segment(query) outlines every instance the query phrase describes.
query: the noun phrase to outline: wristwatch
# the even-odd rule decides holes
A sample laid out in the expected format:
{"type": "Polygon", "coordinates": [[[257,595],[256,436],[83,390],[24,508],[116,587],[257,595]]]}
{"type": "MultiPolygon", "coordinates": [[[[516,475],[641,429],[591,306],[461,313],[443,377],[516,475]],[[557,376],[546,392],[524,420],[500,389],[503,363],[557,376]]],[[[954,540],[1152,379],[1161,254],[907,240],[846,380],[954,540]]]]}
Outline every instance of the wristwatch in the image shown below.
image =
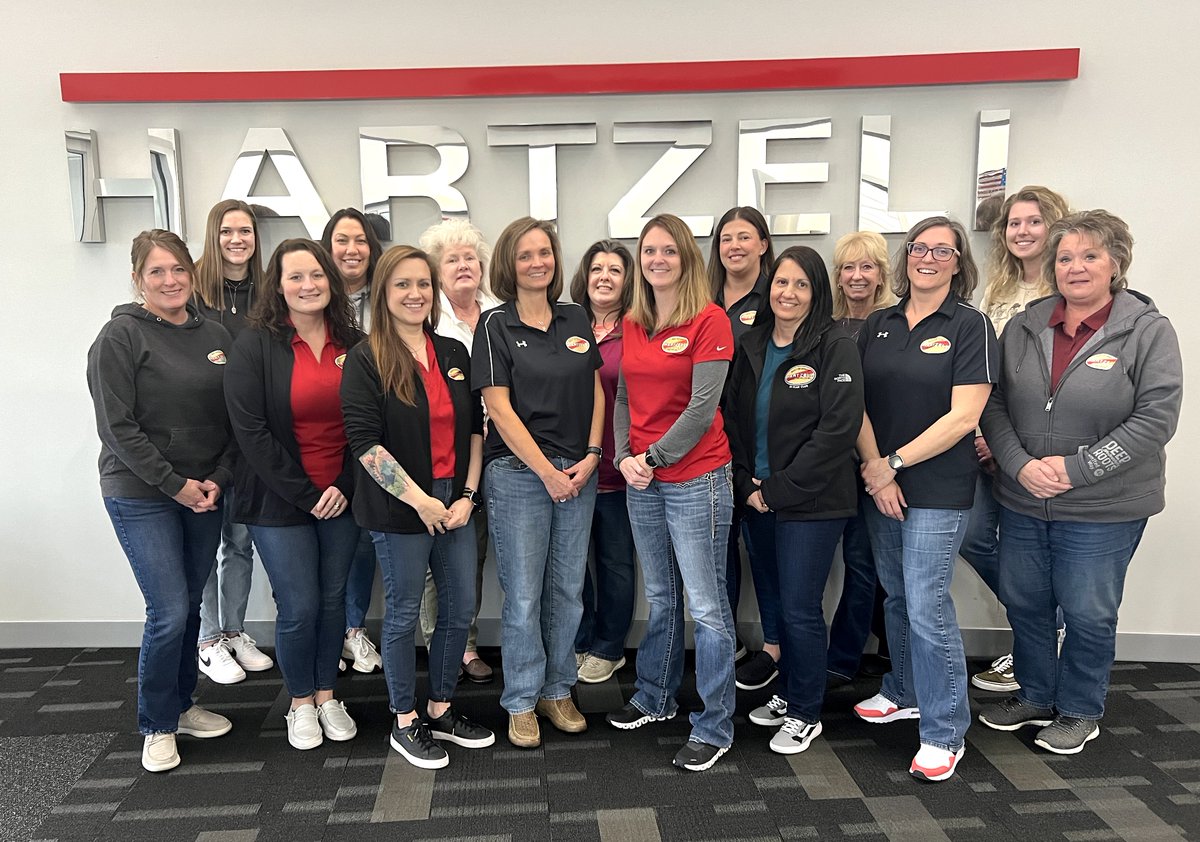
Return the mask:
{"type": "Polygon", "coordinates": [[[660,466],[658,462],[653,456],[649,450],[647,449],[644,456],[644,460],[646,465],[652,468],[656,468],[660,466]]]}
{"type": "Polygon", "coordinates": [[[595,446],[590,446],[586,448],[586,454],[596,455],[599,459],[603,460],[603,451],[601,447],[595,446]]]}
{"type": "Polygon", "coordinates": [[[887,463],[894,471],[898,471],[905,467],[905,464],[901,456],[897,453],[893,452],[886,457],[887,463]]]}
{"type": "Polygon", "coordinates": [[[479,509],[483,503],[481,495],[475,490],[465,486],[461,497],[470,501],[475,509],[479,509]]]}

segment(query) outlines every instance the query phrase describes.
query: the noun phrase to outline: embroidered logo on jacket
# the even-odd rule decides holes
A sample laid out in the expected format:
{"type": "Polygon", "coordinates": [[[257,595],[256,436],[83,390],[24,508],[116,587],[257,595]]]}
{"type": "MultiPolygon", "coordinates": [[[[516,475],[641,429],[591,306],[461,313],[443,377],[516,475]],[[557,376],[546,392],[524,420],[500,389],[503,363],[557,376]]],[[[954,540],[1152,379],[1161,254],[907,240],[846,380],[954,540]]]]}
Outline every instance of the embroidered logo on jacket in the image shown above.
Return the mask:
{"type": "Polygon", "coordinates": [[[346,358],[346,354],[344,353],[335,357],[334,362],[336,366],[340,369],[344,368],[344,363],[346,358]]]}
{"type": "Polygon", "coordinates": [[[951,349],[952,345],[948,338],[939,335],[922,342],[919,347],[922,352],[928,354],[942,354],[947,352],[951,349]]]}
{"type": "Polygon", "coordinates": [[[739,321],[743,324],[748,326],[753,324],[757,314],[757,310],[748,310],[739,315],[739,321]]]}
{"type": "Polygon", "coordinates": [[[1085,360],[1085,365],[1096,370],[1107,371],[1111,369],[1118,362],[1118,358],[1110,354],[1104,353],[1099,353],[1091,356],[1085,360]]]}
{"type": "Polygon", "coordinates": [[[836,382],[843,383],[847,383],[852,382],[852,376],[848,373],[840,373],[835,375],[833,379],[836,382]]]}
{"type": "Polygon", "coordinates": [[[211,352],[207,355],[207,359],[212,363],[218,365],[225,365],[227,362],[227,358],[223,350],[218,349],[211,352]]]}
{"type": "Polygon", "coordinates": [[[457,367],[452,367],[447,371],[446,376],[452,380],[461,381],[465,379],[465,375],[461,369],[457,367]]]}
{"type": "Polygon", "coordinates": [[[662,351],[666,353],[675,354],[681,353],[687,349],[689,345],[689,341],[687,337],[675,335],[664,339],[661,345],[662,351]]]}
{"type": "Polygon", "coordinates": [[[788,369],[784,377],[785,383],[792,388],[805,388],[816,379],[816,370],[810,366],[802,364],[798,364],[788,369]]]}
{"type": "Polygon", "coordinates": [[[584,338],[574,335],[565,340],[565,345],[568,350],[580,354],[586,353],[590,347],[590,342],[584,338]]]}

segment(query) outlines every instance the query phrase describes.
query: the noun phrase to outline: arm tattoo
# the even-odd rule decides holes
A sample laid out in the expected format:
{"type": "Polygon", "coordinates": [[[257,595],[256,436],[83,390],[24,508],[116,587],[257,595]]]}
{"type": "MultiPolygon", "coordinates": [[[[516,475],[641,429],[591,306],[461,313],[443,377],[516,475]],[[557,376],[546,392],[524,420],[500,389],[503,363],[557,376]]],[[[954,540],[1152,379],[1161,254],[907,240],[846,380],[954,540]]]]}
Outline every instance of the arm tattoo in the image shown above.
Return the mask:
{"type": "Polygon", "coordinates": [[[399,500],[407,491],[413,482],[401,466],[389,452],[381,445],[376,445],[360,458],[360,462],[376,482],[387,492],[399,500]]]}

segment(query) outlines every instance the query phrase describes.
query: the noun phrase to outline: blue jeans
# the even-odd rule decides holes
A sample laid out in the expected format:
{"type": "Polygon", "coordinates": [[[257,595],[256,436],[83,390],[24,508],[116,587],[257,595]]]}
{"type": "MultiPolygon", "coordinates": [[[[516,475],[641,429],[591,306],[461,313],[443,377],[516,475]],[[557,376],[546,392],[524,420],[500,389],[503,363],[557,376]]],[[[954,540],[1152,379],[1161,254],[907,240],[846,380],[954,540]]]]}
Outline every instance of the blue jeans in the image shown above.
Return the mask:
{"type": "Polygon", "coordinates": [[[736,615],[740,600],[742,572],[742,561],[740,549],[740,543],[742,536],[742,519],[744,515],[744,507],[734,505],[730,528],[728,533],[726,555],[726,578],[725,583],[727,596],[734,622],[735,641],[737,636],[736,625],[736,615]]]}
{"type": "Polygon", "coordinates": [[[348,512],[326,521],[312,518],[310,523],[293,526],[250,526],[251,532],[271,584],[277,609],[275,645],[277,660],[289,693],[294,698],[308,697],[318,690],[332,690],[335,685],[342,648],[346,578],[361,530],[348,512]]]}
{"type": "Polygon", "coordinates": [[[367,529],[362,529],[356,543],[355,551],[347,577],[345,593],[345,630],[364,628],[366,615],[370,606],[377,564],[376,554],[371,534],[367,529]]]}
{"type": "MultiPolygon", "coordinates": [[[[532,711],[540,698],[552,700],[567,698],[578,677],[573,644],[582,613],[581,595],[597,484],[595,473],[577,496],[561,504],[549,496],[540,478],[515,456],[496,458],[486,465],[487,501],[490,533],[495,547],[499,578],[504,595],[501,620],[504,682],[501,706],[512,715],[532,711]]],[[[573,460],[551,457],[550,462],[562,470],[573,464],[573,460]]]]}
{"type": "Polygon", "coordinates": [[[1014,663],[1022,701],[1041,707],[1055,709],[1060,715],[1097,720],[1103,716],[1111,666],[1115,658],[1116,627],[1127,569],[1145,528],[1146,519],[1113,523],[1044,521],[1001,507],[1001,596],[1014,632],[1014,663]],[[1056,611],[1061,607],[1068,631],[1058,655],[1056,611]]]}
{"type": "Polygon", "coordinates": [[[777,576],[778,583],[777,600],[781,606],[783,638],[781,642],[780,679],[781,695],[787,702],[788,715],[810,724],[819,721],[825,693],[826,679],[827,630],[824,618],[822,600],[837,545],[846,523],[846,518],[827,520],[799,521],[777,521],[775,541],[778,561],[777,576]]]}
{"type": "Polygon", "coordinates": [[[636,692],[630,702],[642,712],[661,717],[675,712],[675,697],[683,677],[685,644],[683,611],[684,593],[695,625],[696,684],[704,709],[691,715],[691,737],[717,747],[729,747],[733,742],[734,680],[734,631],[726,587],[726,553],[733,498],[728,464],[690,480],[678,483],[651,482],[645,490],[627,489],[629,514],[642,571],[649,612],[647,629],[638,651],[636,692]]]}
{"type": "Polygon", "coordinates": [[[764,644],[779,644],[781,640],[781,612],[778,567],[776,555],[776,519],[773,512],[763,513],[748,508],[742,512],[742,536],[747,548],[763,636],[764,644]]]}
{"type": "Polygon", "coordinates": [[[221,512],[196,513],[168,498],[144,499],[105,497],[104,504],[122,548],[127,557],[146,604],[146,617],[138,665],[138,728],[143,735],[176,732],[180,714],[191,707],[198,674],[196,651],[200,626],[199,609],[202,591],[213,565],[221,533],[221,512]]]}
{"type": "Polygon", "coordinates": [[[962,747],[970,721],[966,666],[962,642],[950,591],[955,562],[970,510],[905,508],[905,521],[897,521],[882,515],[874,505],[866,509],[879,580],[887,594],[884,606],[892,669],[883,679],[881,694],[900,707],[920,707],[920,742],[953,752],[962,747]]]}
{"type": "Polygon", "coordinates": [[[232,521],[233,503],[233,490],[229,487],[222,496],[221,554],[204,587],[200,611],[200,643],[214,642],[224,634],[243,632],[253,570],[253,546],[248,526],[232,521]]]}
{"type": "MultiPolygon", "coordinates": [[[[384,670],[392,713],[413,712],[415,705],[415,630],[424,589],[426,570],[431,571],[437,587],[437,620],[429,651],[430,700],[447,703],[453,697],[475,604],[476,537],[472,523],[432,536],[425,532],[410,534],[371,532],[383,576],[385,601],[382,643],[384,670]]],[[[440,479],[433,482],[432,495],[447,505],[454,502],[452,480],[440,479]]]]}
{"type": "Polygon", "coordinates": [[[979,470],[973,505],[960,551],[963,558],[972,566],[989,589],[998,597],[1000,593],[999,531],[999,506],[993,494],[993,477],[985,471],[979,470]]]}
{"type": "Polygon", "coordinates": [[[591,529],[591,538],[594,549],[595,585],[590,571],[585,571],[582,597],[583,613],[574,644],[576,653],[589,653],[614,662],[623,657],[626,639],[632,622],[636,585],[635,551],[627,507],[626,490],[597,493],[591,529]]]}
{"type": "Polygon", "coordinates": [[[860,488],[858,513],[845,521],[842,537],[842,556],[844,564],[843,590],[830,629],[827,668],[827,672],[851,680],[858,672],[864,648],[871,630],[876,593],[879,586],[868,530],[865,505],[875,509],[873,501],[860,488]]]}

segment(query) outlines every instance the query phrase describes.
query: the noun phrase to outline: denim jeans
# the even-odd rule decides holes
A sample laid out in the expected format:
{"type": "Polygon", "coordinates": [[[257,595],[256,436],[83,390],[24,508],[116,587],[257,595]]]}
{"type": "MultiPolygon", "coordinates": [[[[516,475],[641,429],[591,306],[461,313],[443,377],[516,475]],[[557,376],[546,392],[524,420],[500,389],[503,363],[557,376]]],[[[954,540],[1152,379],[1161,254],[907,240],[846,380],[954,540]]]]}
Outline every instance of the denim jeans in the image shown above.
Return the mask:
{"type": "Polygon", "coordinates": [[[345,596],[345,630],[364,628],[366,615],[370,607],[377,565],[377,559],[371,533],[367,529],[362,529],[357,539],[355,550],[346,581],[345,596]]]}
{"type": "MultiPolygon", "coordinates": [[[[427,532],[411,534],[371,532],[383,577],[385,602],[382,642],[384,670],[392,713],[407,713],[415,709],[415,631],[424,588],[426,571],[431,571],[440,593],[437,621],[429,652],[429,694],[431,701],[448,702],[453,696],[475,603],[475,576],[476,560],[474,527],[469,523],[456,529],[430,536],[427,532]]],[[[447,505],[454,503],[452,479],[438,479],[433,482],[432,495],[447,505]]]]}
{"type": "Polygon", "coordinates": [[[865,506],[876,508],[871,498],[860,489],[858,513],[846,521],[842,534],[842,556],[844,564],[844,573],[842,593],[830,629],[827,665],[828,672],[847,679],[853,679],[859,668],[864,648],[871,630],[877,589],[879,585],[868,532],[865,506]]]}
{"type": "Polygon", "coordinates": [[[741,532],[747,549],[754,586],[764,644],[779,644],[781,640],[780,620],[781,614],[778,568],[776,554],[776,519],[773,512],[761,513],[752,509],[744,509],[742,516],[741,532]]]}
{"type": "Polygon", "coordinates": [[[999,506],[993,494],[993,477],[985,471],[979,470],[973,505],[960,551],[963,558],[972,566],[989,589],[998,597],[1000,593],[1000,567],[998,547],[999,506]]]}
{"type": "Polygon", "coordinates": [[[826,684],[827,629],[824,618],[822,601],[834,554],[846,523],[846,518],[826,520],[800,521],[777,521],[775,542],[777,558],[777,597],[782,613],[780,626],[782,630],[779,693],[787,702],[788,715],[810,724],[819,722],[826,684]]]}
{"type": "MultiPolygon", "coordinates": [[[[468,628],[464,653],[473,653],[477,651],[478,628],[477,623],[483,596],[483,575],[489,544],[487,509],[486,504],[472,514],[471,523],[475,537],[477,562],[475,573],[475,586],[476,594],[474,610],[468,628]]],[[[427,649],[431,648],[438,615],[437,587],[431,571],[426,570],[424,591],[419,610],[419,623],[422,639],[427,649]]]]}
{"type": "Polygon", "coordinates": [[[874,505],[866,509],[870,535],[880,581],[886,593],[885,616],[893,670],[884,677],[880,693],[900,707],[920,707],[920,742],[950,751],[961,749],[971,719],[967,691],[967,675],[963,646],[950,591],[955,562],[970,510],[906,508],[904,522],[883,516],[874,505]]]}
{"type": "Polygon", "coordinates": [[[589,653],[614,662],[623,657],[626,639],[632,620],[637,584],[634,542],[628,514],[626,490],[597,493],[591,529],[591,539],[594,550],[595,584],[590,570],[585,572],[582,597],[583,613],[574,644],[576,653],[589,653]]]}
{"type": "Polygon", "coordinates": [[[334,518],[323,520],[312,518],[310,523],[293,526],[250,526],[251,532],[271,584],[277,609],[275,644],[277,660],[289,693],[294,698],[308,697],[316,691],[333,689],[337,678],[344,628],[346,579],[361,531],[348,512],[334,518]]]}
{"type": "Polygon", "coordinates": [[[1060,715],[1095,720],[1103,716],[1111,666],[1115,658],[1116,627],[1127,569],[1145,528],[1146,519],[1112,523],[1044,521],[1000,507],[1001,596],[1014,632],[1014,663],[1022,701],[1042,707],[1055,708],[1060,715]],[[1059,655],[1057,648],[1056,610],[1061,607],[1068,630],[1059,655]]]}
{"type": "Polygon", "coordinates": [[[191,707],[198,674],[196,651],[200,626],[199,609],[202,591],[213,565],[221,533],[221,511],[198,514],[168,498],[144,499],[105,497],[104,504],[146,603],[146,617],[138,665],[138,728],[143,735],[176,732],[180,714],[191,707]]]}
{"type": "Polygon", "coordinates": [[[222,522],[220,555],[204,587],[200,611],[200,643],[214,642],[224,634],[243,632],[253,569],[253,545],[248,527],[231,519],[234,506],[231,487],[222,494],[222,522]]]}
{"type": "MultiPolygon", "coordinates": [[[[501,620],[504,684],[500,705],[512,715],[532,711],[540,697],[551,700],[567,698],[578,677],[573,644],[582,612],[581,594],[597,484],[595,473],[577,496],[561,504],[549,496],[540,478],[515,456],[496,458],[485,467],[490,532],[496,551],[499,579],[504,595],[501,620]]],[[[550,462],[562,470],[573,464],[573,460],[551,457],[550,462]]]]}
{"type": "Polygon", "coordinates": [[[675,697],[683,677],[685,647],[683,605],[685,593],[695,627],[696,684],[704,709],[691,715],[692,737],[710,745],[727,748],[733,742],[734,680],[734,631],[726,587],[726,548],[733,505],[729,465],[677,484],[653,480],[645,490],[627,489],[629,514],[642,571],[649,614],[646,632],[638,651],[636,692],[631,701],[640,711],[659,717],[675,712],[675,697]]]}
{"type": "Polygon", "coordinates": [[[742,535],[742,519],[744,515],[744,508],[735,504],[727,537],[726,552],[726,578],[725,583],[729,605],[734,622],[735,640],[737,635],[736,627],[737,619],[737,612],[740,601],[742,570],[742,560],[740,546],[742,535]]]}

